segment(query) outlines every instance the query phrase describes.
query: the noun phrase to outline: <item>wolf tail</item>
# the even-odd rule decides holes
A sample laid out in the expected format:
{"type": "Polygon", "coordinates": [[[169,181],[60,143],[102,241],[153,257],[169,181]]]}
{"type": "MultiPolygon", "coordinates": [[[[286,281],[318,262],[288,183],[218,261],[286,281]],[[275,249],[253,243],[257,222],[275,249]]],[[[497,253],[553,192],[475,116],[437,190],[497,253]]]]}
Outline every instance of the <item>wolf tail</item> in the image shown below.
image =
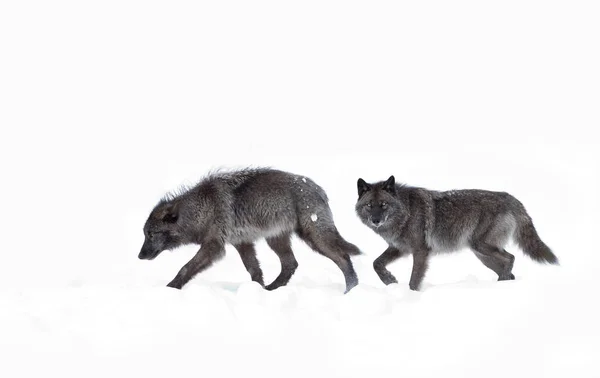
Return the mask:
{"type": "Polygon", "coordinates": [[[350,255],[352,256],[361,255],[362,253],[358,247],[357,247],[353,244],[345,240],[336,229],[337,236],[336,240],[336,244],[338,244],[338,248],[346,252],[350,255]]]}
{"type": "MultiPolygon", "coordinates": [[[[329,199],[324,189],[315,183],[311,179],[303,178],[303,181],[308,183],[315,187],[318,200],[322,201],[321,205],[323,211],[322,215],[328,224],[327,228],[328,232],[333,233],[333,240],[331,243],[333,247],[340,251],[344,251],[349,255],[353,256],[362,254],[359,248],[344,239],[340,234],[333,222],[333,216],[329,204],[329,199]]],[[[310,224],[311,222],[306,222],[310,224]]]]}
{"type": "Polygon", "coordinates": [[[515,238],[517,243],[526,255],[535,261],[540,263],[559,264],[558,258],[546,244],[540,238],[533,224],[531,217],[525,212],[520,218],[520,219],[517,223],[515,238]]]}

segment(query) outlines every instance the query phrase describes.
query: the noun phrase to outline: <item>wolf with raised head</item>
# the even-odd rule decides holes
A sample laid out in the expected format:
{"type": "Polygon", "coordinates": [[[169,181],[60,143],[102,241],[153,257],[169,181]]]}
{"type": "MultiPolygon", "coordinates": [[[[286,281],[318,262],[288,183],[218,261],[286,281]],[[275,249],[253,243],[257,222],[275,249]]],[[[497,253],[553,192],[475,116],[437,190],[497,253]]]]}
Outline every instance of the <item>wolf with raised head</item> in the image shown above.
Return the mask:
{"type": "Polygon", "coordinates": [[[530,217],[521,202],[508,193],[479,190],[457,190],[442,192],[413,187],[396,183],[393,175],[386,181],[369,184],[362,179],[357,179],[358,199],[355,208],[357,214],[361,221],[384,239],[390,246],[373,262],[374,270],[385,284],[397,283],[396,279],[386,267],[390,263],[399,258],[412,253],[413,265],[409,288],[418,291],[427,269],[429,256],[436,253],[450,252],[469,247],[481,262],[498,275],[498,280],[511,280],[515,278],[512,272],[514,257],[503,248],[513,238],[527,256],[540,263],[558,264],[558,259],[538,235],[530,217]]]}
{"type": "Polygon", "coordinates": [[[357,247],[343,239],[336,228],[325,191],[309,178],[273,169],[259,168],[209,174],[196,185],[175,195],[169,195],[161,200],[151,212],[143,229],[146,238],[139,254],[140,259],[152,260],[165,250],[188,244],[200,245],[199,251],[179,272],[167,286],[180,289],[196,275],[224,256],[226,243],[236,248],[252,280],[264,286],[263,274],[256,256],[254,242],[263,237],[280,259],[282,269],[278,277],[264,288],[271,290],[287,284],[298,266],[291,247],[291,235],[296,234],[313,249],[332,260],[344,274],[347,292],[359,282],[349,256],[361,254],[357,247]]]}

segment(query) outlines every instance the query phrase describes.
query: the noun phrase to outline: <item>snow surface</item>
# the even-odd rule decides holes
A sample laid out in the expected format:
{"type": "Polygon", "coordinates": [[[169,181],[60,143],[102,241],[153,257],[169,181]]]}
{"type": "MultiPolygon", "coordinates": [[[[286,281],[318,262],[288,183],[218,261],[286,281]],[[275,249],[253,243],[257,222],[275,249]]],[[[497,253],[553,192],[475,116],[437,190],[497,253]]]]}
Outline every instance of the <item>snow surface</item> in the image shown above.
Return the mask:
{"type": "Polygon", "coordinates": [[[573,294],[578,288],[568,285],[559,274],[541,282],[525,279],[503,284],[469,278],[456,283],[428,287],[423,293],[410,292],[403,284],[385,288],[363,285],[343,296],[341,284],[317,284],[304,280],[270,293],[253,282],[231,283],[197,280],[180,292],[157,286],[152,287],[109,285],[27,290],[3,293],[2,342],[10,356],[3,361],[2,371],[14,371],[10,376],[23,376],[51,372],[90,376],[138,374],[153,376],[188,374],[198,369],[219,376],[234,376],[247,373],[271,377],[285,370],[286,376],[301,377],[310,374],[354,377],[399,371],[408,376],[500,376],[510,374],[558,377],[570,372],[576,376],[593,376],[597,357],[597,333],[588,327],[596,322],[598,314],[591,303],[581,303],[573,294]]]}
{"type": "MultiPolygon", "coordinates": [[[[477,1],[389,2],[307,1],[291,3],[276,1],[179,3],[130,1],[59,2],[0,2],[0,148],[2,215],[0,219],[0,377],[163,377],[168,376],[255,377],[375,377],[379,375],[410,377],[599,377],[600,317],[598,294],[600,186],[599,99],[600,77],[598,4],[584,1],[555,2],[507,1],[491,5],[477,1]],[[143,240],[142,226],[151,208],[165,192],[193,182],[213,168],[249,166],[271,166],[304,175],[326,189],[339,232],[365,253],[352,259],[361,283],[345,296],[342,274],[335,265],[294,238],[293,247],[300,266],[288,286],[269,293],[251,282],[235,250],[229,246],[223,259],[179,291],[164,287],[197,250],[192,246],[164,253],[152,262],[136,259],[143,240]],[[372,262],[387,245],[357,219],[354,210],[357,177],[370,181],[386,179],[392,173],[398,181],[435,189],[479,188],[511,192],[525,204],[539,232],[561,260],[561,267],[536,265],[514,247],[516,281],[502,283],[469,252],[433,257],[422,292],[409,292],[410,257],[389,265],[400,283],[385,288],[373,271],[372,262]]],[[[267,283],[279,274],[279,260],[263,240],[256,245],[267,283]]]]}

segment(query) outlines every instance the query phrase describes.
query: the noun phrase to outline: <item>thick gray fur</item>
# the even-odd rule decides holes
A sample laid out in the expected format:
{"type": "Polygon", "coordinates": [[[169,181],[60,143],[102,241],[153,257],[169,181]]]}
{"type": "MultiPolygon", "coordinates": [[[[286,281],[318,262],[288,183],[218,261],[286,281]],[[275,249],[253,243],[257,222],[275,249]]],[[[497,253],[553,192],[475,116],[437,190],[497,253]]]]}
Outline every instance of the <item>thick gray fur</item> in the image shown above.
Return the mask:
{"type": "Polygon", "coordinates": [[[418,290],[424,277],[428,264],[428,259],[431,254],[456,251],[463,248],[470,248],[481,262],[499,276],[498,280],[511,280],[515,278],[512,272],[514,256],[503,249],[512,238],[527,256],[540,263],[558,264],[558,259],[538,235],[530,217],[521,202],[508,193],[479,190],[457,190],[442,192],[413,187],[395,183],[394,175],[389,180],[370,184],[359,178],[357,183],[359,196],[355,209],[362,222],[382,237],[390,246],[373,262],[374,269],[385,284],[397,283],[396,279],[385,267],[393,261],[409,254],[413,254],[413,267],[409,285],[412,290],[418,290]]]}
{"type": "Polygon", "coordinates": [[[326,194],[323,189],[307,177],[265,168],[211,173],[192,188],[182,190],[178,193],[169,195],[159,202],[152,211],[144,226],[145,241],[138,258],[151,260],[165,250],[188,244],[196,244],[201,246],[198,252],[179,272],[167,286],[180,289],[196,275],[224,256],[226,244],[232,244],[237,250],[252,280],[264,286],[263,274],[256,256],[254,242],[263,237],[280,259],[282,268],[280,275],[265,289],[272,290],[284,285],[290,280],[298,265],[291,248],[291,236],[295,233],[313,249],[332,260],[343,272],[346,283],[346,292],[358,284],[358,279],[349,256],[360,254],[359,249],[342,238],[335,226],[326,194]]]}

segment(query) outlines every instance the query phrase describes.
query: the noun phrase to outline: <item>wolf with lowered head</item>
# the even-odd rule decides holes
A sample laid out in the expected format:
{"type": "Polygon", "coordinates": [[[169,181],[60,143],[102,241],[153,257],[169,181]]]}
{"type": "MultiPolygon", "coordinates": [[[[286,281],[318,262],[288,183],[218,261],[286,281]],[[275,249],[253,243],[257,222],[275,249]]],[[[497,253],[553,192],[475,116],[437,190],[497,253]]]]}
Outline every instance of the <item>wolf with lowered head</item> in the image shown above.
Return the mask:
{"type": "Polygon", "coordinates": [[[419,290],[428,266],[428,259],[432,254],[456,251],[463,248],[470,248],[481,262],[498,275],[498,280],[511,280],[515,278],[512,272],[515,257],[504,249],[508,242],[513,238],[526,255],[540,263],[558,264],[558,259],[538,235],[530,217],[521,202],[508,193],[479,190],[456,190],[440,192],[395,183],[394,175],[387,180],[370,184],[359,178],[357,184],[359,197],[355,206],[356,212],[361,221],[384,239],[390,246],[373,262],[374,270],[385,284],[397,283],[396,279],[386,267],[390,263],[399,258],[412,253],[413,259],[413,266],[409,284],[410,289],[419,290]]]}
{"type": "Polygon", "coordinates": [[[273,169],[259,168],[209,174],[195,186],[178,194],[167,196],[157,204],[150,214],[144,226],[145,241],[139,254],[140,259],[152,260],[165,250],[188,244],[200,245],[199,251],[179,272],[167,286],[180,289],[196,275],[224,256],[226,244],[232,244],[238,252],[252,280],[264,286],[263,274],[256,256],[254,242],[264,237],[268,245],[280,258],[282,273],[265,289],[272,290],[287,284],[298,266],[291,247],[291,235],[296,234],[313,249],[332,260],[344,274],[347,292],[359,282],[349,256],[361,254],[357,247],[343,239],[336,228],[325,191],[309,178],[273,169]]]}

